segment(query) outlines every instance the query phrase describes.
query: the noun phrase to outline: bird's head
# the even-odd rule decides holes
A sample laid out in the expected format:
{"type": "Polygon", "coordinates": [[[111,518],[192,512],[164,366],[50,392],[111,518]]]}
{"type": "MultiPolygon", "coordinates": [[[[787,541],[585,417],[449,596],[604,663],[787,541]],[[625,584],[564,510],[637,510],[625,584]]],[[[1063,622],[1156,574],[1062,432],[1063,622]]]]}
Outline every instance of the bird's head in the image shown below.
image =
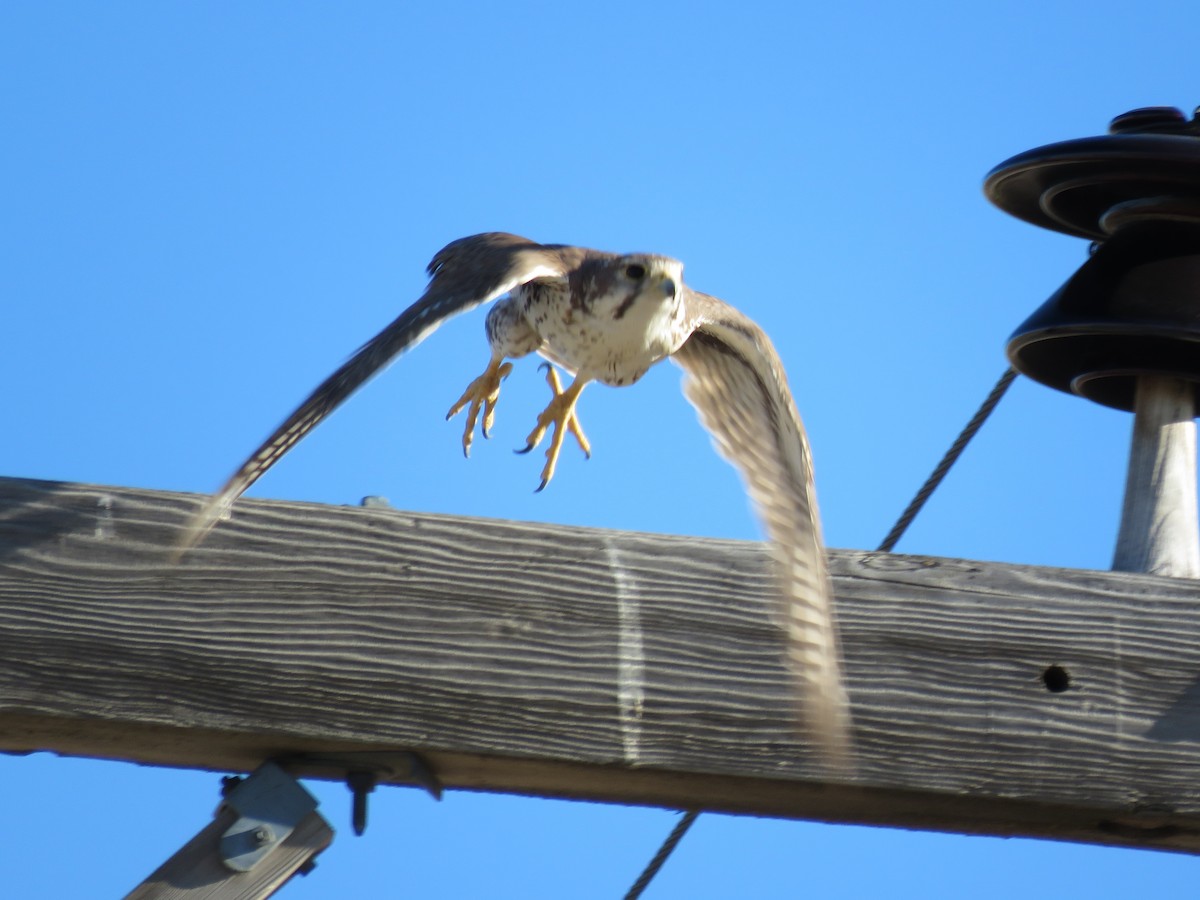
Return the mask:
{"type": "Polygon", "coordinates": [[[639,319],[657,317],[678,307],[683,287],[683,263],[669,257],[649,254],[629,254],[608,260],[606,278],[597,278],[599,288],[595,314],[618,320],[631,316],[639,319]]]}

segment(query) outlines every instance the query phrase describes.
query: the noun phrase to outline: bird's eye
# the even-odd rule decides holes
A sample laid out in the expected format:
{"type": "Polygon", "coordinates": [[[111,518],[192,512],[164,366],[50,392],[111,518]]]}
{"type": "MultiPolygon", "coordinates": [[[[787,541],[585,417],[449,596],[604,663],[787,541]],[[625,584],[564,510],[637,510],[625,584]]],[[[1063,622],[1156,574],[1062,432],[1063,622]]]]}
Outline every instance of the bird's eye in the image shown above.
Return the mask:
{"type": "Polygon", "coordinates": [[[634,281],[638,281],[645,277],[646,273],[645,267],[639,264],[631,264],[626,268],[625,273],[627,277],[634,281]]]}

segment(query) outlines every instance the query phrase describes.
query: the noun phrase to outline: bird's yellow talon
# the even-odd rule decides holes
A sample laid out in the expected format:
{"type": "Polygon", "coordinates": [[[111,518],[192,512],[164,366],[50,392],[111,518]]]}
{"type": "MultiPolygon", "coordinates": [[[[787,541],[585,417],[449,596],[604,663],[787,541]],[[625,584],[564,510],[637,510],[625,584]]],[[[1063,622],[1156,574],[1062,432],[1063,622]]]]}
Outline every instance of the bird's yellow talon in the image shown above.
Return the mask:
{"type": "Polygon", "coordinates": [[[484,415],[481,431],[485,439],[489,438],[495,415],[495,407],[498,400],[500,383],[512,370],[512,362],[501,363],[501,359],[493,359],[482,374],[471,382],[462,395],[450,409],[445,419],[449,420],[469,404],[462,442],[464,456],[469,457],[474,431],[482,407],[484,415]]]}
{"type": "Polygon", "coordinates": [[[547,374],[546,379],[554,395],[550,403],[538,417],[537,424],[527,439],[526,447],[516,452],[526,453],[538,446],[545,436],[547,429],[552,429],[550,445],[546,452],[547,461],[542,472],[541,483],[535,492],[539,492],[545,488],[553,477],[564,438],[568,432],[575,437],[586,456],[590,459],[590,445],[578,421],[575,411],[576,402],[586,382],[578,379],[564,391],[556,370],[551,366],[544,364],[547,374]]]}

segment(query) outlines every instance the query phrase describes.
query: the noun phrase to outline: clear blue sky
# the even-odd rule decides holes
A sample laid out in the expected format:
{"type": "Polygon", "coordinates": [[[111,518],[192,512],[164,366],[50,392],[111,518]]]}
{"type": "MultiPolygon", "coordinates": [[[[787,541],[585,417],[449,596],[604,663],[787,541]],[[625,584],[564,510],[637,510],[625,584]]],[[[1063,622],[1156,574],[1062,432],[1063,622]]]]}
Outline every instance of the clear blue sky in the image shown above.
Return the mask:
{"type": "MultiPolygon", "coordinates": [[[[988,205],[979,184],[992,165],[1035,145],[1102,132],[1111,116],[1138,106],[1200,103],[1194,40],[1200,21],[1196,2],[876,3],[516,3],[7,3],[0,7],[0,178],[0,291],[4,303],[5,475],[208,492],[321,378],[421,293],[426,260],[449,239],[485,230],[510,230],[539,240],[672,254],[686,262],[688,282],[741,307],[774,335],[811,433],[829,544],[872,549],[1004,368],[1005,337],[1083,261],[1086,243],[1021,224],[988,205]]],[[[457,319],[372,383],[253,489],[254,496],[348,503],[378,493],[405,509],[747,539],[759,536],[734,472],[716,457],[678,390],[679,370],[664,364],[631,389],[589,388],[580,411],[595,451],[587,463],[568,445],[552,488],[534,496],[540,459],[512,455],[546,397],[532,358],[509,378],[493,438],[465,462],[444,411],[487,360],[481,314],[457,319]]],[[[702,819],[653,887],[649,897],[1168,897],[1195,890],[1200,864],[1188,857],[1027,841],[961,837],[710,815],[702,819]]],[[[452,793],[439,805],[405,789],[378,792],[365,838],[350,837],[344,788],[313,783],[340,835],[313,875],[286,888],[283,897],[620,897],[675,819],[668,811],[452,793]]],[[[1130,423],[1127,416],[1020,381],[898,549],[903,552],[1107,569],[1116,529],[1130,423]]],[[[217,775],[37,756],[1,759],[0,879],[6,895],[62,897],[119,897],[207,821],[216,797],[217,775]]]]}

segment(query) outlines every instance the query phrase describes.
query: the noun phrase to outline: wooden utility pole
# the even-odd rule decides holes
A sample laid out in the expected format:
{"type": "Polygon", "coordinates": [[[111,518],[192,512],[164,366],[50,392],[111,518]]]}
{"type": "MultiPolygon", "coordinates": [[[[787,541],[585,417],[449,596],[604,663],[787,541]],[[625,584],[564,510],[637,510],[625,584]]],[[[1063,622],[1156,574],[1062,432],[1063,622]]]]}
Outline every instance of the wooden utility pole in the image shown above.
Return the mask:
{"type": "Polygon", "coordinates": [[[768,610],[771,582],[766,548],[755,544],[293,503],[250,501],[177,567],[168,566],[169,549],[200,498],[159,492],[7,479],[0,489],[0,751],[30,750],[223,771],[251,771],[265,760],[306,754],[417,751],[447,787],[987,834],[1036,836],[1200,852],[1200,617],[1195,615],[1196,582],[1147,575],[1069,570],[835,550],[832,563],[860,764],[856,778],[831,781],[793,730],[792,690],[768,610]]]}

